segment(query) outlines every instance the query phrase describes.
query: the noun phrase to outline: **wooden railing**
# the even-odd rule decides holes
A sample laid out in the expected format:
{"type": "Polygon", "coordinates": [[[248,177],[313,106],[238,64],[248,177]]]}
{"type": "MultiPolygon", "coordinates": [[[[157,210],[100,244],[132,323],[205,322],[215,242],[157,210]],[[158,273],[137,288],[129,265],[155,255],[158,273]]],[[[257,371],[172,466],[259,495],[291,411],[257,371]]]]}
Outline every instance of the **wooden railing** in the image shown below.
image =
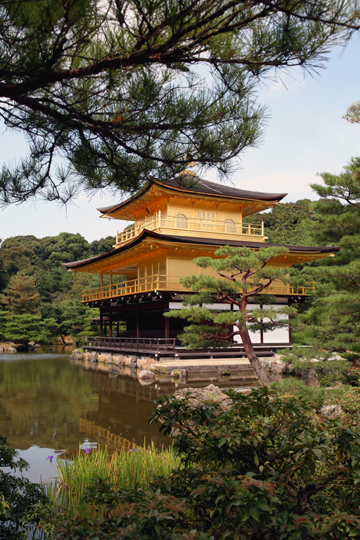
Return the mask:
{"type": "MultiPolygon", "coordinates": [[[[164,275],[155,275],[142,278],[135,279],[120,283],[110,285],[105,287],[88,290],[82,292],[82,302],[107,299],[134,294],[158,291],[174,291],[178,292],[191,290],[182,285],[179,281],[180,277],[174,277],[169,279],[164,275]]],[[[274,282],[262,292],[263,294],[305,296],[309,295],[311,291],[315,290],[315,281],[305,286],[296,288],[278,282],[274,282]]]]}
{"type": "Polygon", "coordinates": [[[264,223],[256,224],[248,224],[236,223],[231,220],[225,221],[195,218],[184,218],[182,219],[178,216],[162,216],[160,211],[159,211],[139,225],[134,225],[121,232],[116,232],[116,247],[136,237],[145,229],[152,231],[163,232],[184,236],[189,235],[199,234],[199,232],[207,233],[211,233],[213,238],[253,236],[264,238],[264,223]]]}
{"type": "Polygon", "coordinates": [[[176,353],[176,346],[179,341],[175,338],[137,338],[115,337],[84,337],[83,347],[94,347],[116,349],[127,351],[140,351],[144,349],[155,352],[167,350],[176,353]]]}
{"type": "Polygon", "coordinates": [[[179,278],[173,278],[170,280],[164,275],[153,275],[124,282],[110,285],[105,287],[83,291],[82,294],[82,302],[111,298],[127,295],[158,290],[166,291],[171,290],[186,290],[179,282],[179,278]]]}

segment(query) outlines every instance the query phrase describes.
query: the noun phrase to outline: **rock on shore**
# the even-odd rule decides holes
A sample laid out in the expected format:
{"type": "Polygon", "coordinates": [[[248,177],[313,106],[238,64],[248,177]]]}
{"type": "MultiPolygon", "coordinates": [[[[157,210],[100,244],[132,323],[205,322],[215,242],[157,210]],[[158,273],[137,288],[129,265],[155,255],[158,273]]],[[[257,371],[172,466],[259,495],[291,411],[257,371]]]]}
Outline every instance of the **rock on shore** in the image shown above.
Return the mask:
{"type": "Polygon", "coordinates": [[[138,376],[139,380],[155,380],[155,374],[151,371],[147,370],[143,370],[139,372],[138,376]]]}
{"type": "Polygon", "coordinates": [[[224,408],[231,406],[232,400],[218,387],[212,384],[209,385],[209,386],[201,388],[192,388],[190,387],[178,390],[174,393],[174,397],[177,399],[188,397],[190,405],[194,407],[198,407],[207,402],[214,403],[221,403],[224,408]]]}

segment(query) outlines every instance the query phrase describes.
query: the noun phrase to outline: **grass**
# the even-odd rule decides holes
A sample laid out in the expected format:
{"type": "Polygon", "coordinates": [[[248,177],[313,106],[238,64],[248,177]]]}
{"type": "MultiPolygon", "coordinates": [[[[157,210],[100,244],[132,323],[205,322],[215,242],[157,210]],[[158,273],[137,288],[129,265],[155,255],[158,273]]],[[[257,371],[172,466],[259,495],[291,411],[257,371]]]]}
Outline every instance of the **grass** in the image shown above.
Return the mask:
{"type": "Polygon", "coordinates": [[[95,479],[109,480],[117,489],[137,487],[146,489],[156,476],[169,476],[172,470],[180,465],[180,460],[175,454],[173,449],[163,449],[158,453],[153,443],[147,447],[138,448],[128,451],[120,451],[110,454],[106,447],[88,452],[79,450],[78,454],[72,460],[64,459],[58,459],[55,464],[58,480],[54,483],[45,484],[45,491],[55,510],[64,516],[70,518],[78,513],[85,517],[90,516],[90,507],[82,501],[84,490],[92,484],[95,479]]]}

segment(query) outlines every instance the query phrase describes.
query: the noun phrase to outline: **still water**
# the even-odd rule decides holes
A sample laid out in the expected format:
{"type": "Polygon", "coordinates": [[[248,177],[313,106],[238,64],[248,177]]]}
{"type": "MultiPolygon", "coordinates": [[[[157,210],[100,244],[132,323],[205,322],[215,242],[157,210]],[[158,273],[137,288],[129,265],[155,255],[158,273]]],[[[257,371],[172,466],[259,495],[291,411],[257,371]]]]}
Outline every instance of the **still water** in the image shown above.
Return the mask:
{"type": "MultiPolygon", "coordinates": [[[[160,435],[157,424],[149,426],[148,421],[155,406],[157,397],[172,393],[178,388],[188,386],[196,387],[207,386],[211,381],[192,381],[182,384],[164,380],[159,382],[143,385],[138,382],[136,373],[124,368],[120,375],[114,378],[101,365],[80,362],[76,363],[69,360],[69,352],[58,352],[0,354],[0,425],[3,429],[2,434],[9,439],[11,446],[19,451],[20,455],[30,463],[30,470],[24,475],[36,482],[54,476],[55,472],[48,457],[66,454],[70,456],[80,448],[95,447],[102,443],[114,448],[131,448],[133,444],[141,445],[146,441],[153,441],[157,446],[169,444],[169,440],[160,435]]],[[[249,381],[244,379],[221,382],[214,380],[214,385],[238,387],[249,385],[249,381]]]]}

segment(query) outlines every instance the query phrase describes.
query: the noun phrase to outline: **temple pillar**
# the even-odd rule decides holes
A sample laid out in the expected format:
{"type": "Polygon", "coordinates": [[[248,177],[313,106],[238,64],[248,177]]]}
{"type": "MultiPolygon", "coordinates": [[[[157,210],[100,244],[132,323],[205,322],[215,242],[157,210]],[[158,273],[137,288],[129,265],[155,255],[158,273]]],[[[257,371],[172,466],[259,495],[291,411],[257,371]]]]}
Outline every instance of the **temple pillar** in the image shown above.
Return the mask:
{"type": "Polygon", "coordinates": [[[103,337],[103,317],[101,309],[100,312],[100,337],[103,337]]]}
{"type": "Polygon", "coordinates": [[[109,313],[109,337],[112,337],[112,312],[110,308],[109,313]]]}
{"type": "Polygon", "coordinates": [[[136,320],[136,337],[139,338],[140,336],[140,320],[139,305],[137,305],[136,320]]]}

